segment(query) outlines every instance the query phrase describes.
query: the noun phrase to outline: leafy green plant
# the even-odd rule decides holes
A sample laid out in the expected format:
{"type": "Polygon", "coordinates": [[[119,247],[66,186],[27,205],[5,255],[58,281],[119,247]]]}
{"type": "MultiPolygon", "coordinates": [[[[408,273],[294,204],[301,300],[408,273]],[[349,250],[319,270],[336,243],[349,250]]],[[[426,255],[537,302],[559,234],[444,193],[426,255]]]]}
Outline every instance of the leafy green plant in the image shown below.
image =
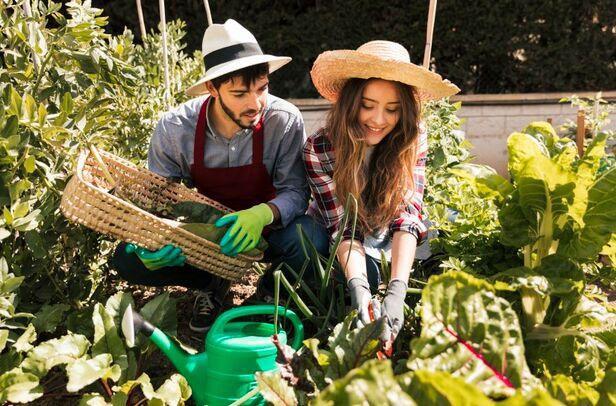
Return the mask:
{"type": "MultiPolygon", "coordinates": [[[[148,376],[143,370],[155,348],[144,339],[140,340],[135,348],[129,348],[118,334],[119,319],[128,305],[134,306],[132,295],[120,292],[108,298],[105,306],[97,302],[92,313],[93,335],[88,337],[70,332],[63,336],[33,344],[37,337],[31,325],[21,337],[6,351],[0,355],[6,367],[0,378],[0,399],[12,402],[25,402],[52,395],[56,396],[63,395],[68,397],[73,393],[82,392],[84,401],[106,401],[126,403],[128,399],[140,396],[151,401],[168,404],[180,404],[190,397],[191,392],[186,381],[179,375],[173,375],[155,392],[148,376]],[[136,388],[141,388],[141,395],[137,393],[136,388]]],[[[158,296],[146,304],[141,311],[169,334],[176,335],[175,302],[166,294],[158,296]]]]}
{"type": "Polygon", "coordinates": [[[462,272],[449,272],[438,276],[432,276],[422,293],[422,316],[423,327],[421,336],[411,342],[411,358],[402,361],[396,370],[392,369],[391,361],[377,361],[378,337],[384,321],[379,320],[360,328],[352,329],[353,313],[334,329],[324,348],[319,348],[320,340],[313,338],[304,341],[304,347],[294,355],[282,355],[280,372],[258,374],[259,389],[266,399],[275,404],[307,404],[324,405],[369,402],[381,404],[450,404],[454,405],[477,404],[495,404],[494,399],[508,398],[505,404],[560,404],[545,391],[539,379],[532,375],[525,361],[525,346],[517,315],[508,301],[497,296],[497,290],[489,283],[462,272]]]}
{"type": "MultiPolygon", "coordinates": [[[[152,402],[176,404],[191,396],[182,378],[175,376],[155,391],[143,369],[154,348],[142,341],[137,349],[128,349],[118,335],[119,309],[133,299],[128,295],[118,294],[101,303],[119,288],[107,282],[108,268],[106,263],[114,244],[101,235],[67,223],[58,210],[61,195],[80,151],[94,145],[141,163],[145,157],[149,137],[160,114],[168,108],[162,96],[164,91],[157,59],[161,51],[161,36],[153,32],[146,44],[135,46],[130,31],[115,37],[104,32],[107,21],[89,2],[76,1],[65,4],[33,1],[30,17],[25,16],[22,2],[6,1],[0,4],[0,46],[2,53],[0,60],[0,151],[0,268],[2,277],[0,333],[0,401],[24,402],[43,397],[78,397],[88,390],[93,392],[83,400],[91,402],[140,396],[135,389],[152,402]]],[[[201,74],[202,60],[181,53],[184,24],[175,21],[168,26],[168,39],[172,44],[169,55],[174,66],[171,94],[171,104],[186,100],[183,89],[201,74]]],[[[142,311],[173,334],[175,329],[175,311],[168,295],[163,295],[147,304],[142,311]]]]}
{"type": "MultiPolygon", "coordinates": [[[[91,300],[101,300],[103,296],[106,262],[112,248],[110,241],[96,233],[68,224],[58,210],[61,194],[73,170],[78,153],[91,144],[137,161],[144,159],[149,137],[160,114],[167,109],[162,97],[160,72],[148,70],[160,52],[160,35],[151,35],[143,46],[134,46],[130,32],[116,38],[105,33],[106,18],[101,16],[101,11],[79,1],[66,3],[65,15],[61,13],[61,3],[32,2],[32,17],[25,17],[21,3],[10,1],[0,4],[0,18],[4,28],[0,34],[0,47],[3,51],[0,67],[0,197],[0,227],[1,253],[18,275],[25,277],[28,288],[22,292],[22,305],[27,311],[38,312],[41,306],[62,304],[76,310],[86,307],[91,300]]],[[[182,23],[171,23],[168,41],[174,43],[169,56],[175,64],[172,93],[173,103],[185,100],[182,88],[200,74],[201,58],[190,58],[181,52],[182,23]]],[[[61,308],[55,306],[56,317],[61,308]]]]}
{"type": "Polygon", "coordinates": [[[607,250],[616,230],[616,215],[613,189],[616,184],[616,170],[600,171],[601,160],[605,155],[606,134],[599,132],[588,146],[583,157],[579,158],[575,144],[567,138],[559,138],[549,123],[532,123],[523,132],[512,134],[508,141],[510,159],[509,166],[512,180],[511,184],[503,179],[489,180],[492,176],[479,172],[463,174],[473,185],[476,193],[489,198],[500,190],[507,190],[503,198],[497,197],[501,230],[500,239],[503,244],[519,250],[521,257],[518,265],[493,275],[494,287],[500,294],[516,302],[524,321],[523,329],[529,349],[526,353],[529,364],[538,375],[548,377],[558,374],[572,378],[577,382],[584,381],[595,387],[604,379],[614,345],[614,308],[608,305],[604,289],[610,289],[614,274],[614,269],[599,262],[599,254],[607,250]],[[592,279],[596,285],[588,285],[588,278],[592,279]],[[519,300],[511,294],[519,294],[519,300]]]}
{"type": "Polygon", "coordinates": [[[447,264],[451,257],[463,262],[466,266],[485,274],[495,273],[494,264],[500,264],[505,270],[516,253],[499,243],[500,225],[497,217],[499,192],[491,192],[489,197],[476,192],[473,181],[476,177],[495,180],[497,175],[493,169],[471,163],[470,144],[464,137],[461,127],[461,121],[455,114],[460,107],[459,103],[452,104],[445,101],[428,103],[423,114],[427,130],[430,151],[426,168],[427,187],[424,198],[424,209],[436,232],[430,242],[431,249],[438,261],[430,261],[418,264],[416,273],[428,275],[436,271],[441,263],[447,264]]]}

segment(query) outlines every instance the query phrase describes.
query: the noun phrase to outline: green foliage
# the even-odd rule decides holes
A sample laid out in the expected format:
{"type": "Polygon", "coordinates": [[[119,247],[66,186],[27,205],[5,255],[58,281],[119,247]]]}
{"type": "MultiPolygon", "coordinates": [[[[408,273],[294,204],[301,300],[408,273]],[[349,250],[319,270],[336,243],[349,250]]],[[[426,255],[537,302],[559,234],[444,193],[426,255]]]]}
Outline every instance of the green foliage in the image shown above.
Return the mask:
{"type": "MultiPolygon", "coordinates": [[[[280,372],[258,374],[259,389],[264,398],[276,405],[312,404],[319,405],[350,404],[401,404],[492,405],[496,403],[482,392],[474,374],[463,376],[455,376],[439,367],[395,374],[389,360],[381,361],[374,358],[374,352],[351,369],[340,370],[330,365],[334,352],[339,359],[355,357],[358,337],[370,335],[377,323],[348,331],[353,314],[337,327],[328,341],[328,349],[318,348],[318,339],[307,339],[300,350],[280,365],[280,372]]],[[[543,390],[538,382],[528,385],[531,381],[527,380],[521,390],[512,391],[512,396],[503,403],[512,405],[539,404],[560,405],[543,390]],[[538,390],[530,390],[534,386],[538,386],[538,390]]],[[[452,297],[452,301],[462,307],[464,303],[458,303],[458,297],[452,297]]],[[[485,287],[481,282],[475,281],[478,286],[485,287]]],[[[465,290],[465,286],[459,286],[461,292],[465,290]]],[[[460,281],[470,277],[464,275],[460,281]]],[[[503,344],[505,352],[508,344],[503,344]]]]}
{"type": "MultiPolygon", "coordinates": [[[[139,341],[136,348],[128,348],[118,334],[119,317],[128,304],[134,305],[132,297],[128,294],[120,292],[109,298],[105,306],[97,302],[91,315],[94,327],[93,337],[88,337],[70,332],[64,336],[37,343],[31,344],[35,338],[33,325],[29,327],[20,339],[22,343],[16,343],[11,347],[10,352],[22,353],[11,368],[1,372],[0,379],[0,398],[14,402],[22,402],[44,396],[42,385],[44,379],[48,382],[53,380],[49,375],[65,374],[68,379],[65,386],[68,393],[96,389],[95,382],[100,382],[106,390],[103,394],[90,393],[85,395],[81,402],[105,402],[111,400],[113,404],[124,404],[138,386],[143,394],[152,404],[181,404],[190,397],[191,392],[184,378],[178,375],[173,375],[156,390],[152,387],[149,377],[143,373],[135,380],[140,365],[147,363],[152,351],[148,341],[139,341]],[[55,367],[63,367],[60,372],[55,367]]],[[[159,326],[169,334],[176,334],[175,303],[166,293],[156,297],[144,306],[141,313],[155,319],[159,326]]]]}
{"type": "MultiPolygon", "coordinates": [[[[600,253],[613,260],[615,216],[613,154],[605,153],[613,136],[600,130],[606,118],[601,102],[571,101],[594,112],[589,129],[594,135],[581,159],[570,139],[560,137],[547,123],[534,123],[509,139],[511,181],[501,178],[490,168],[469,163],[470,153],[455,113],[460,106],[443,101],[427,104],[424,114],[430,145],[426,207],[439,233],[432,246],[447,257],[440,265],[451,270],[428,280],[419,272],[413,282],[423,286],[421,303],[408,313],[407,323],[396,344],[395,373],[390,362],[376,361],[383,319],[353,330],[353,313],[347,314],[344,288],[333,276],[339,270],[334,254],[322,259],[306,237],[302,248],[315,267],[316,285],[307,286],[308,261],[300,273],[275,273],[315,334],[299,352],[284,358],[279,373],[258,375],[259,389],[266,399],[277,404],[397,403],[488,404],[509,396],[502,404],[614,404],[616,313],[605,292],[614,286],[614,269],[596,260],[600,253]]],[[[142,164],[152,129],[164,110],[186,99],[182,91],[202,74],[200,54],[189,57],[182,50],[184,23],[168,24],[171,67],[170,95],[163,87],[161,36],[152,32],[142,46],[134,44],[132,33],[113,36],[105,33],[106,19],[87,2],[32,4],[32,18],[25,18],[21,3],[7,1],[0,3],[0,47],[5,50],[0,59],[0,313],[0,402],[41,402],[49,393],[81,396],[80,404],[182,404],[192,395],[185,379],[177,374],[151,382],[147,369],[154,347],[143,335],[129,348],[117,330],[126,307],[135,305],[133,297],[108,283],[106,259],[113,243],[97,234],[68,224],[57,211],[60,197],[80,150],[93,144],[142,164]]],[[[140,314],[171,336],[178,334],[174,299],[162,293],[143,306],[140,314]]],[[[301,36],[303,57],[278,78],[283,87],[303,77],[307,86],[307,69],[294,72],[318,53],[312,38],[301,36]]],[[[268,14],[280,31],[293,37],[283,16],[292,8],[299,15],[316,15],[313,7],[297,3],[268,14]]],[[[356,25],[366,16],[358,11],[383,12],[377,3],[360,1],[337,30],[356,25]]],[[[386,27],[394,39],[406,30],[374,21],[361,34],[386,27]]],[[[337,21],[330,12],[343,6],[333,3],[318,10],[324,22],[337,21]]],[[[259,1],[241,8],[244,13],[267,8],[259,1]]],[[[264,36],[263,48],[276,52],[276,40],[264,36]]],[[[343,223],[355,222],[351,198],[343,223]]],[[[224,12],[232,12],[238,3],[232,1],[224,12]]],[[[406,5],[401,15],[417,13],[406,5]]],[[[219,213],[200,213],[210,220],[219,213]]],[[[445,16],[452,5],[440,5],[445,16]]],[[[215,16],[224,13],[215,5],[215,16]]],[[[394,1],[391,10],[402,5],[394,1]]]]}
{"type": "Polygon", "coordinates": [[[25,403],[33,401],[41,396],[43,391],[41,387],[39,386],[37,377],[28,373],[22,373],[18,371],[10,371],[0,375],[0,401],[5,402],[25,403]]]}
{"type": "Polygon", "coordinates": [[[501,238],[505,244],[516,247],[524,246],[525,265],[531,267],[539,265],[543,257],[557,252],[581,260],[592,260],[609,241],[616,228],[616,214],[614,210],[612,190],[616,181],[616,171],[610,170],[598,177],[599,161],[605,154],[605,135],[599,135],[588,148],[583,158],[575,161],[575,145],[566,139],[560,139],[549,125],[533,123],[521,133],[513,133],[508,141],[510,159],[509,168],[516,187],[499,214],[503,230],[501,238]]]}
{"type": "Polygon", "coordinates": [[[430,151],[426,168],[427,184],[424,200],[424,209],[438,234],[429,242],[433,252],[446,255],[463,261],[464,265],[488,274],[496,272],[493,268],[494,263],[505,268],[511,260],[512,252],[499,242],[500,226],[497,218],[498,202],[497,197],[507,192],[507,182],[497,175],[492,168],[468,163],[470,159],[470,143],[464,139],[464,133],[460,131],[461,121],[455,114],[460,107],[459,103],[453,104],[443,101],[429,103],[424,113],[428,134],[430,151]],[[492,191],[491,186],[497,189],[492,191]]]}
{"type": "Polygon", "coordinates": [[[427,404],[438,405],[436,404],[467,405],[475,405],[479,406],[490,405],[494,403],[487,397],[475,386],[466,382],[462,379],[445,372],[439,371],[418,370],[418,371],[398,377],[398,380],[404,384],[409,381],[408,386],[408,392],[411,396],[419,405],[427,404]]]}
{"type": "MultiPolygon", "coordinates": [[[[113,248],[108,240],[96,233],[68,224],[58,209],[62,190],[73,171],[77,154],[84,148],[92,144],[138,161],[144,159],[149,137],[160,114],[167,109],[158,70],[146,72],[143,64],[152,62],[160,51],[160,36],[154,36],[143,46],[134,46],[130,32],[117,37],[105,33],[106,18],[100,16],[102,10],[91,8],[88,3],[74,2],[67,3],[64,16],[60,12],[61,4],[33,2],[31,19],[25,18],[21,4],[11,1],[0,4],[0,19],[4,28],[0,34],[0,47],[12,50],[4,54],[0,65],[0,162],[0,236],[2,243],[0,255],[7,259],[9,268],[26,279],[28,288],[21,293],[25,309],[36,313],[44,305],[64,304],[74,309],[87,305],[90,300],[103,299],[99,283],[104,281],[107,267],[105,259],[113,248]]],[[[179,43],[170,54],[179,65],[174,77],[172,103],[183,101],[186,97],[182,90],[184,81],[191,82],[199,73],[194,60],[181,53],[182,24],[174,23],[169,30],[169,40],[179,43]]],[[[60,307],[48,308],[44,311],[54,311],[54,322],[65,314],[60,307]]],[[[42,327],[46,330],[54,328],[52,324],[42,327]]]]}
{"type": "Polygon", "coordinates": [[[571,378],[564,375],[555,375],[546,385],[549,392],[557,399],[566,404],[572,405],[589,406],[596,405],[599,399],[599,393],[587,384],[574,382],[571,378]]]}
{"type": "Polygon", "coordinates": [[[421,336],[411,342],[412,354],[407,364],[409,369],[418,370],[445,371],[460,377],[470,379],[486,394],[494,396],[511,395],[515,388],[534,386],[536,378],[531,375],[525,362],[523,338],[517,316],[507,301],[495,295],[495,289],[489,284],[464,273],[451,271],[441,275],[431,277],[428,284],[422,291],[422,327],[421,336]]]}
{"type": "Polygon", "coordinates": [[[574,378],[576,382],[585,381],[595,385],[604,378],[605,369],[610,367],[610,359],[613,355],[616,344],[616,313],[614,309],[582,296],[574,306],[563,306],[566,317],[562,324],[555,326],[537,325],[528,335],[530,349],[529,354],[529,361],[535,368],[547,375],[563,374],[574,378]]]}
{"type": "Polygon", "coordinates": [[[286,381],[281,378],[280,372],[261,373],[259,372],[255,374],[255,375],[259,390],[259,391],[263,396],[265,400],[274,405],[297,405],[297,400],[294,391],[286,381]]]}
{"type": "Polygon", "coordinates": [[[366,362],[358,368],[354,369],[341,379],[337,380],[321,393],[314,401],[314,405],[322,405],[320,406],[343,404],[359,404],[365,402],[369,404],[390,405],[414,405],[416,404],[410,396],[404,392],[394,377],[394,375],[389,362],[381,362],[377,360],[372,360],[366,362]]]}
{"type": "Polygon", "coordinates": [[[121,373],[121,369],[118,364],[111,366],[113,360],[111,355],[107,353],[102,353],[90,359],[81,358],[67,366],[66,371],[69,379],[67,385],[68,392],[75,392],[92,383],[99,379],[105,380],[110,379],[116,382],[120,377],[121,373]]]}
{"type": "MultiPolygon", "coordinates": [[[[73,171],[77,155],[84,148],[95,145],[142,164],[147,150],[148,140],[159,117],[169,106],[186,100],[183,89],[200,75],[200,58],[189,57],[182,52],[183,23],[169,23],[168,38],[174,44],[168,54],[174,65],[169,98],[165,94],[159,61],[162,50],[160,35],[153,35],[141,46],[135,45],[130,31],[114,37],[104,32],[108,20],[88,2],[74,1],[67,4],[32,2],[32,18],[26,18],[21,3],[10,1],[0,4],[0,46],[4,51],[0,63],[0,185],[0,361],[1,399],[13,402],[33,400],[43,395],[43,386],[58,380],[58,374],[67,376],[69,382],[59,388],[54,383],[50,388],[56,390],[66,386],[67,391],[97,390],[93,382],[101,382],[106,389],[105,394],[92,394],[83,402],[127,398],[131,390],[115,393],[109,386],[116,381],[120,387],[136,377],[154,349],[143,338],[136,349],[127,349],[117,331],[122,312],[133,300],[129,294],[119,293],[111,297],[105,306],[97,302],[116,289],[107,283],[107,260],[113,247],[111,241],[97,233],[69,224],[58,209],[62,191],[73,171]],[[15,311],[17,304],[31,313],[15,311]]],[[[155,392],[146,375],[142,375],[141,390],[151,403],[179,404],[191,395],[182,379],[173,377],[155,392]]],[[[176,335],[175,302],[167,295],[161,295],[146,305],[143,312],[168,332],[176,335]]]]}

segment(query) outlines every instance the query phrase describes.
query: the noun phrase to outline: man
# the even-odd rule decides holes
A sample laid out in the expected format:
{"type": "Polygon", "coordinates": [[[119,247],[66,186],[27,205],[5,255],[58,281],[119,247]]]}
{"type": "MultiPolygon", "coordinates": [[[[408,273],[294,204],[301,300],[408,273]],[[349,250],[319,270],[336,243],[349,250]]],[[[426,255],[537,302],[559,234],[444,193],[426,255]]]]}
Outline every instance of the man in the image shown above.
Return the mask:
{"type": "MultiPolygon", "coordinates": [[[[199,96],[166,113],[158,123],[151,141],[148,156],[148,169],[167,178],[188,180],[203,194],[237,211],[218,220],[217,226],[230,226],[220,243],[223,254],[234,256],[255,247],[265,227],[270,230],[265,236],[269,245],[264,260],[276,263],[285,262],[295,269],[300,269],[305,259],[296,230],[300,224],[320,252],[326,255],[328,242],[324,228],[305,215],[309,193],[301,153],[305,134],[303,120],[298,109],[291,104],[268,93],[269,74],[289,62],[291,58],[263,54],[254,36],[234,20],[228,20],[223,24],[213,24],[206,30],[202,44],[206,71],[206,75],[186,92],[192,96],[199,96]]],[[[187,265],[180,249],[169,245],[156,252],[122,242],[116,250],[112,263],[122,277],[133,283],[155,286],[178,285],[198,289],[190,327],[193,331],[205,332],[219,311],[222,297],[213,293],[220,290],[220,280],[210,274],[187,265]]]]}

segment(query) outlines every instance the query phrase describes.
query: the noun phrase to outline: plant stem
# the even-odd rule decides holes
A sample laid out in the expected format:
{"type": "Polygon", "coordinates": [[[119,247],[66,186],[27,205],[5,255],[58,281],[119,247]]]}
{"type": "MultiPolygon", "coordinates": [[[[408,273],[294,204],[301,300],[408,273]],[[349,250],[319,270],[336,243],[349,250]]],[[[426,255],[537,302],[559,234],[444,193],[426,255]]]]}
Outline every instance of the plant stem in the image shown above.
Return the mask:
{"type": "Polygon", "coordinates": [[[42,78],[44,74],[46,66],[52,57],[54,53],[53,50],[55,44],[53,44],[49,47],[47,56],[44,60],[40,67],[35,84],[32,90],[32,95],[36,95],[39,86],[42,78]]]}
{"type": "MultiPolygon", "coordinates": [[[[45,267],[45,270],[54,287],[59,295],[63,300],[67,297],[65,293],[60,287],[58,283],[55,279],[52,273],[52,268],[50,267],[45,267]]],[[[70,304],[70,302],[66,302],[64,303],[70,304]]]]}
{"type": "Polygon", "coordinates": [[[140,400],[133,406],[139,406],[144,403],[147,402],[148,399],[146,398],[144,398],[140,400]]]}
{"type": "Polygon", "coordinates": [[[113,392],[109,386],[106,379],[102,378],[101,377],[100,381],[106,393],[110,398],[113,396],[113,392]]]}
{"type": "Polygon", "coordinates": [[[422,285],[427,285],[427,282],[412,278],[407,279],[411,282],[412,282],[422,285]]]}
{"type": "Polygon", "coordinates": [[[259,393],[259,391],[258,387],[256,387],[250,391],[243,396],[232,403],[228,406],[237,406],[241,405],[251,398],[259,393]]]}
{"type": "Polygon", "coordinates": [[[312,301],[317,308],[318,308],[319,312],[323,313],[327,312],[324,306],[318,299],[314,293],[307,287],[304,281],[302,281],[295,271],[286,264],[284,264],[287,268],[287,269],[295,279],[299,282],[299,286],[306,294],[312,301]]]}
{"type": "Polygon", "coordinates": [[[301,312],[308,318],[314,322],[314,315],[310,309],[306,305],[298,294],[292,287],[284,275],[280,271],[280,280],[285,288],[286,288],[290,296],[296,304],[301,312]]]}
{"type": "Polygon", "coordinates": [[[565,336],[578,336],[583,337],[584,333],[574,329],[569,329],[561,327],[560,326],[556,327],[551,326],[542,324],[538,324],[527,334],[527,339],[538,340],[550,340],[565,336]]]}
{"type": "Polygon", "coordinates": [[[278,333],[278,308],[280,299],[279,295],[281,276],[282,274],[280,270],[276,270],[273,275],[274,279],[274,306],[275,304],[274,313],[274,334],[277,335],[278,333]]]}

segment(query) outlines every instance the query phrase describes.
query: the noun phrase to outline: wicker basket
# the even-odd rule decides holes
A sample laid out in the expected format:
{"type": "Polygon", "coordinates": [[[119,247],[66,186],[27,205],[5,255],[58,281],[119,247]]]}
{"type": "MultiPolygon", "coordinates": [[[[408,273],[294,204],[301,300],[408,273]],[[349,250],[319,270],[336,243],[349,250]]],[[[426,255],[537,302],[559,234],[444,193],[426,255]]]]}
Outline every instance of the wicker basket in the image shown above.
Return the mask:
{"type": "MultiPolygon", "coordinates": [[[[157,250],[168,244],[172,244],[182,249],[188,264],[231,281],[239,280],[251,266],[253,262],[260,260],[262,256],[252,257],[241,254],[236,257],[230,257],[221,253],[219,245],[178,227],[170,221],[158,217],[142,209],[131,203],[109,193],[112,186],[105,176],[100,164],[87,150],[79,156],[76,172],[64,190],[60,207],[62,212],[70,221],[81,224],[93,230],[127,242],[133,243],[151,250],[157,250]]],[[[184,201],[193,201],[209,205],[224,212],[231,212],[232,210],[180,184],[171,182],[160,176],[104,151],[100,151],[100,156],[105,163],[109,172],[115,181],[114,190],[118,188],[130,194],[130,199],[142,207],[152,207],[163,206],[184,201]]]]}

